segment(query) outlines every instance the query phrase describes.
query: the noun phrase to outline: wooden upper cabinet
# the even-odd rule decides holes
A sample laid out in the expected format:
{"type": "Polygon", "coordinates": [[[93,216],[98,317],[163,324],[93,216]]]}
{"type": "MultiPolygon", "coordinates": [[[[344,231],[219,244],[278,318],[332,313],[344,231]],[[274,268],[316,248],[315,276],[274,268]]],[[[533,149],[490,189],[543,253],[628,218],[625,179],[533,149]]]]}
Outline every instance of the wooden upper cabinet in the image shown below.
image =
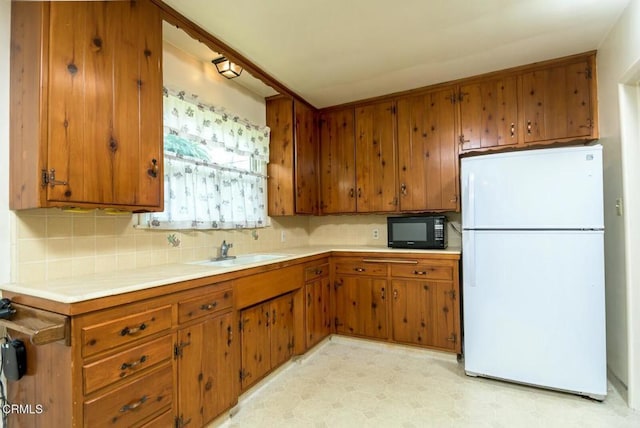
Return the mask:
{"type": "Polygon", "coordinates": [[[458,170],[454,96],[455,92],[454,87],[420,95],[398,98],[398,145],[399,207],[401,211],[436,211],[441,210],[454,211],[459,209],[458,186],[458,170]]]}
{"type": "Polygon", "coordinates": [[[395,102],[389,101],[357,107],[355,112],[356,158],[357,212],[392,212],[398,210],[398,203],[396,181],[396,153],[395,130],[396,122],[395,113],[396,109],[395,102]]]}
{"type": "Polygon", "coordinates": [[[11,209],[59,206],[110,207],[138,211],[157,211],[163,209],[162,193],[162,22],[158,8],[148,0],[132,2],[16,2],[12,8],[11,116],[11,209]]]}
{"type": "Polygon", "coordinates": [[[507,76],[497,79],[461,85],[459,91],[459,104],[461,133],[459,137],[460,149],[464,150],[515,145],[519,142],[517,80],[517,76],[507,76]]]}
{"type": "Polygon", "coordinates": [[[320,182],[321,212],[325,214],[340,213],[351,213],[356,212],[356,173],[354,115],[354,108],[345,109],[323,112],[320,117],[320,182]]]}
{"type": "Polygon", "coordinates": [[[548,67],[522,74],[522,83],[524,141],[528,143],[597,137],[595,115],[595,59],[593,55],[575,62],[548,67]]]}
{"type": "Polygon", "coordinates": [[[460,124],[459,137],[459,153],[507,148],[524,148],[534,145],[581,143],[598,138],[597,101],[597,91],[595,53],[591,52],[516,68],[473,78],[459,83],[458,95],[460,124]]]}
{"type": "Polygon", "coordinates": [[[317,170],[318,148],[317,111],[295,100],[285,97],[269,98],[266,103],[267,123],[271,130],[270,139],[270,162],[268,166],[268,213],[272,216],[279,216],[299,214],[318,214],[318,179],[317,170]]]}

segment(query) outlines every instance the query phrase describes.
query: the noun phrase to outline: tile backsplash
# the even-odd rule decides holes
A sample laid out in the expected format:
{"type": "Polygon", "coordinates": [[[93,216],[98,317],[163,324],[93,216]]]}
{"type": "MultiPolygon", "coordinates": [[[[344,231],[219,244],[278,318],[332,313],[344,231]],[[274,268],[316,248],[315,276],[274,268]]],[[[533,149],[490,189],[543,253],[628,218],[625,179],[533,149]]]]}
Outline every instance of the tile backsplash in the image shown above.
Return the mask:
{"type": "Polygon", "coordinates": [[[137,215],[114,215],[98,210],[82,213],[69,212],[58,209],[36,209],[15,212],[12,227],[12,281],[33,281],[80,276],[86,274],[121,270],[161,264],[201,260],[218,256],[217,252],[223,240],[234,244],[229,255],[275,250],[308,245],[308,217],[272,218],[270,228],[221,231],[173,231],[140,229],[133,226],[137,224],[137,215]]]}
{"type": "MultiPolygon", "coordinates": [[[[175,231],[142,229],[133,227],[137,224],[137,215],[113,215],[101,210],[79,213],[65,211],[58,209],[35,209],[12,212],[11,241],[11,271],[12,281],[22,282],[81,276],[87,274],[121,270],[170,263],[194,261],[215,257],[223,239],[234,244],[230,255],[277,250],[308,245],[368,245],[385,247],[387,239],[386,215],[354,215],[307,217],[271,217],[271,226],[267,228],[223,231],[175,231]],[[378,229],[378,239],[373,238],[373,229],[378,229]]],[[[446,213],[451,221],[448,234],[449,246],[460,246],[460,236],[451,226],[451,222],[460,224],[460,215],[455,213],[446,213]]]]}

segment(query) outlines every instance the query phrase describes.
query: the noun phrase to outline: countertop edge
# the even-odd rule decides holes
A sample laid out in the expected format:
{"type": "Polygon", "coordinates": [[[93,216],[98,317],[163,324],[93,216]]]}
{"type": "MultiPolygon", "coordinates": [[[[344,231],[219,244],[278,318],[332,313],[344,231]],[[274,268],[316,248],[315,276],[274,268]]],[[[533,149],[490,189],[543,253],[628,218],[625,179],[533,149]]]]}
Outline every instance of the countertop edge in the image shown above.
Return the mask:
{"type": "Polygon", "coordinates": [[[330,256],[333,252],[344,253],[380,253],[397,255],[406,254],[446,254],[455,256],[461,254],[460,248],[454,247],[443,250],[392,249],[385,247],[347,246],[309,246],[262,252],[272,254],[283,254],[284,257],[273,260],[252,263],[240,266],[226,267],[212,267],[202,266],[188,262],[158,265],[117,272],[110,274],[105,273],[30,283],[11,283],[0,285],[0,290],[52,301],[61,304],[73,304],[101,298],[136,292],[177,283],[211,277],[269,265],[289,262],[299,259],[323,255],[330,256]],[[111,287],[104,283],[112,284],[119,281],[123,284],[111,287]],[[93,283],[96,289],[92,291],[88,285],[93,283]],[[103,287],[96,287],[103,283],[103,287]],[[137,279],[140,275],[144,278],[137,279]]]}

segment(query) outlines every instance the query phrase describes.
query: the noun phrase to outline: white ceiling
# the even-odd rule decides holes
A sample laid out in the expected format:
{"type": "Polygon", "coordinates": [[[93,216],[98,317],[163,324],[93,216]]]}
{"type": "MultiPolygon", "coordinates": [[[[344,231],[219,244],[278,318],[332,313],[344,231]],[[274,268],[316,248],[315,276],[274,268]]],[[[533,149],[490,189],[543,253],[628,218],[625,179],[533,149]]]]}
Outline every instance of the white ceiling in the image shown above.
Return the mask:
{"type": "Polygon", "coordinates": [[[630,0],[324,0],[320,1],[290,0],[236,0],[232,1],[206,0],[163,0],[168,4],[233,48],[318,108],[400,91],[505,68],[597,49],[630,0]]]}

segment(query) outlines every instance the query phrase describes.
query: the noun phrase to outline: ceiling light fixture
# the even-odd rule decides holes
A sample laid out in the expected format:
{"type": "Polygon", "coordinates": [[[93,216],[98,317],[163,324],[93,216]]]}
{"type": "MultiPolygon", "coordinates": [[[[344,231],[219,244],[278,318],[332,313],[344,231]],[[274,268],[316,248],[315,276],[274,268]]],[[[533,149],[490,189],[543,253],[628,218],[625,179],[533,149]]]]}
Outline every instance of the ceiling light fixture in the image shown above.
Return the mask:
{"type": "Polygon", "coordinates": [[[231,61],[224,56],[212,60],[212,62],[216,67],[218,73],[222,75],[228,79],[232,79],[240,76],[243,70],[243,67],[231,61]]]}

